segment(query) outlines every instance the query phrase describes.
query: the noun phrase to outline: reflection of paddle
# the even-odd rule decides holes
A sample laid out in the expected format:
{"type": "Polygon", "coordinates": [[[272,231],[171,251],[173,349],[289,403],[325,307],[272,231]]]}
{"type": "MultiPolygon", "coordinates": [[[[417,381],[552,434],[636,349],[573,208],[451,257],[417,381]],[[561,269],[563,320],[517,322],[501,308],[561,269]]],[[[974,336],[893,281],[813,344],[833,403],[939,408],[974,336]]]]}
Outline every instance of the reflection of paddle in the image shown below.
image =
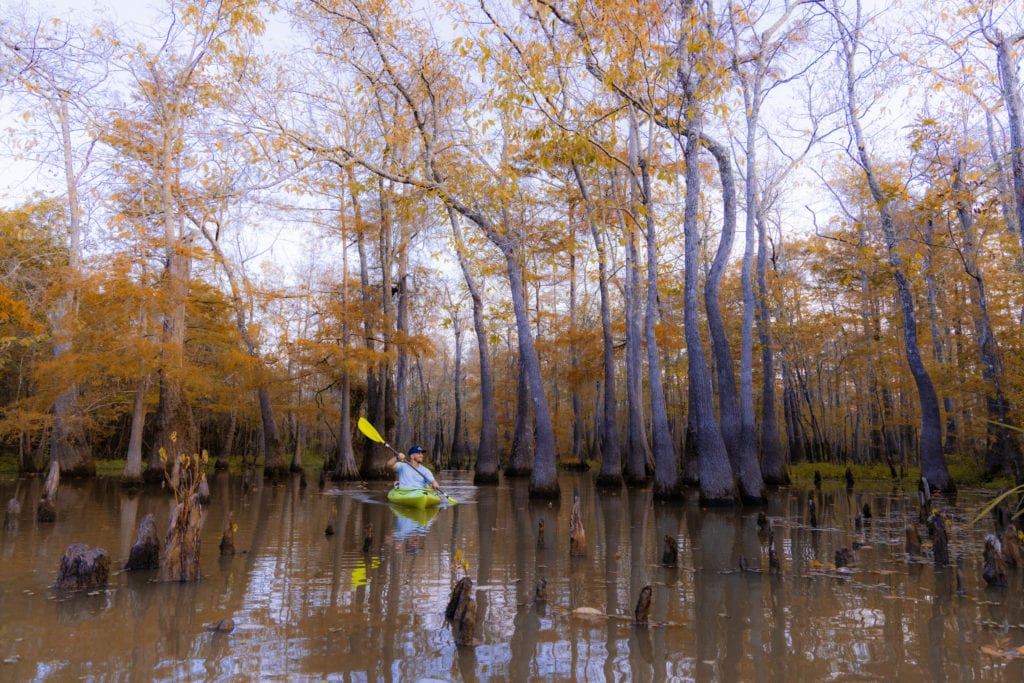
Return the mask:
{"type": "MultiPolygon", "coordinates": [[[[385,440],[371,423],[361,416],[357,422],[358,429],[368,438],[373,441],[383,445],[398,456],[402,454],[385,441],[385,440]]],[[[446,497],[449,503],[456,505],[458,501],[437,487],[437,490],[441,495],[446,497]]],[[[429,488],[430,482],[426,476],[415,467],[412,468],[421,476],[429,488]]]]}

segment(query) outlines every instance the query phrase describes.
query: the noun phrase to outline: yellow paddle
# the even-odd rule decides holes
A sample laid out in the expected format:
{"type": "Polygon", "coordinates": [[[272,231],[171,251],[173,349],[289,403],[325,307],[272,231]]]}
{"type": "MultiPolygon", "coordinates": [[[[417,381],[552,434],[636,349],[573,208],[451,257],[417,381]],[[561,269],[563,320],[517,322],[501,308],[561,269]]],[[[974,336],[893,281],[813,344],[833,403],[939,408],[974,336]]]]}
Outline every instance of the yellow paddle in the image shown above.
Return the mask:
{"type": "MultiPolygon", "coordinates": [[[[357,420],[357,427],[366,437],[375,442],[383,445],[390,450],[397,456],[402,454],[389,444],[369,421],[362,417],[357,420]]],[[[449,503],[453,504],[457,504],[458,500],[448,495],[438,487],[437,490],[440,494],[446,497],[449,503]]],[[[429,485],[429,481],[425,475],[417,469],[413,468],[423,478],[425,483],[429,485]]]]}

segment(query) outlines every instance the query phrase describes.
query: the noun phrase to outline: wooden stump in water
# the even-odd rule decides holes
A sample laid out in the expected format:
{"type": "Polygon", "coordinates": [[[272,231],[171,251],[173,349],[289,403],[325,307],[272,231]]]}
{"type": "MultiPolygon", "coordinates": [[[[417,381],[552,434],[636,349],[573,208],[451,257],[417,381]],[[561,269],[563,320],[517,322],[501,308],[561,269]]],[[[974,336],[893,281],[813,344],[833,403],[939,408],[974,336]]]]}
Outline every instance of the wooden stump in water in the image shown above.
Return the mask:
{"type": "Polygon", "coordinates": [[[53,500],[46,497],[40,499],[37,508],[37,513],[36,517],[38,522],[43,523],[52,523],[56,521],[56,509],[53,500]]]}
{"type": "Polygon", "coordinates": [[[822,478],[819,470],[814,470],[814,486],[816,490],[820,490],[822,485],[822,478]]]}
{"type": "Polygon", "coordinates": [[[236,551],[234,541],[234,534],[236,526],[233,520],[233,515],[229,513],[219,546],[220,557],[229,557],[234,555],[236,551]]]}
{"type": "Polygon", "coordinates": [[[852,469],[848,466],[845,471],[846,488],[851,491],[854,487],[854,478],[852,473],[852,469]]]}
{"type": "Polygon", "coordinates": [[[933,545],[933,560],[935,566],[945,566],[949,564],[948,532],[946,527],[945,516],[941,513],[937,512],[929,517],[929,531],[933,545]]]}
{"type": "Polygon", "coordinates": [[[455,642],[457,646],[463,646],[472,645],[475,632],[476,614],[476,604],[472,594],[473,581],[468,577],[464,577],[457,582],[453,590],[445,612],[446,622],[450,624],[455,642]]]}
{"type": "Polygon", "coordinates": [[[1024,559],[1022,556],[1021,546],[1017,527],[1011,522],[1006,524],[1003,530],[1001,540],[1003,557],[1008,567],[1016,568],[1024,565],[1024,559]]]}
{"type": "Polygon", "coordinates": [[[652,589],[650,585],[646,585],[641,591],[634,612],[634,623],[640,625],[645,625],[648,623],[651,604],[652,589]]]}
{"type": "Polygon", "coordinates": [[[808,497],[808,525],[813,528],[818,526],[816,506],[812,493],[808,497]]]}
{"type": "Polygon", "coordinates": [[[578,495],[574,495],[570,520],[570,556],[577,557],[586,555],[587,551],[587,544],[585,531],[582,521],[582,515],[580,507],[580,499],[578,495]]]}
{"type": "Polygon", "coordinates": [[[855,557],[851,548],[847,547],[843,547],[835,550],[835,564],[837,569],[840,568],[849,567],[855,564],[855,557]]]}
{"type": "Polygon", "coordinates": [[[994,588],[1007,588],[1007,566],[1003,556],[1001,542],[994,534],[990,534],[985,537],[983,578],[987,585],[994,588]]]}
{"type": "Polygon", "coordinates": [[[544,548],[545,544],[545,536],[544,521],[539,519],[538,523],[537,548],[544,548]]]}
{"type": "Polygon", "coordinates": [[[931,495],[930,486],[926,477],[922,476],[919,482],[918,489],[919,515],[919,521],[923,524],[927,524],[930,513],[931,495]]]}
{"type": "Polygon", "coordinates": [[[98,548],[91,548],[85,544],[77,543],[68,547],[62,559],[56,585],[57,590],[93,590],[107,586],[109,572],[109,556],[105,550],[98,548]]]}
{"type": "Polygon", "coordinates": [[[168,581],[186,582],[200,580],[200,539],[203,522],[202,510],[197,495],[194,494],[178,503],[171,516],[165,543],[165,553],[161,568],[161,580],[168,581]]]}
{"type": "Polygon", "coordinates": [[[661,560],[662,564],[669,566],[676,566],[678,562],[678,544],[676,538],[670,534],[666,534],[664,537],[664,547],[661,560]]]}
{"type": "Polygon", "coordinates": [[[374,538],[373,531],[373,524],[368,522],[364,528],[364,534],[362,546],[362,552],[369,552],[372,546],[374,538]]]}
{"type": "Polygon", "coordinates": [[[160,546],[154,514],[146,514],[140,523],[135,541],[130,551],[130,556],[124,568],[129,571],[158,569],[160,565],[160,546]]]}

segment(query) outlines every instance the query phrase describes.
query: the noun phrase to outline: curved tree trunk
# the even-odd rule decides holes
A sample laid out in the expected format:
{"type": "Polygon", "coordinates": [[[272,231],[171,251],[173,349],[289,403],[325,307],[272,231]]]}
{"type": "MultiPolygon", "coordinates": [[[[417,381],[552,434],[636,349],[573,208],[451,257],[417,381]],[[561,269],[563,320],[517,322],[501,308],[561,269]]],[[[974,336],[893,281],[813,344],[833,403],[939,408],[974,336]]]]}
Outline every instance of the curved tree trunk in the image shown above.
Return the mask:
{"type": "Polygon", "coordinates": [[[996,27],[988,27],[985,31],[986,36],[996,49],[1000,88],[1007,111],[1009,128],[1011,173],[1014,199],[1013,204],[1016,215],[1018,233],[1024,248],[1024,105],[1021,98],[1021,89],[1014,57],[1014,46],[1024,40],[1024,32],[1006,36],[996,27]]]}
{"type": "Polygon", "coordinates": [[[515,250],[505,239],[498,244],[504,253],[511,291],[517,331],[523,356],[520,360],[524,364],[529,383],[535,427],[535,449],[529,489],[531,498],[559,498],[560,492],[557,476],[557,465],[554,435],[550,412],[544,389],[539,360],[530,326],[523,289],[523,281],[521,265],[515,250]]]}
{"type": "Polygon", "coordinates": [[[922,474],[933,486],[947,493],[954,493],[956,488],[949,474],[942,448],[942,427],[939,400],[930,376],[921,356],[916,329],[917,324],[912,291],[899,254],[891,205],[876,173],[860,124],[860,112],[856,91],[857,75],[855,69],[855,57],[859,49],[860,16],[856,17],[856,24],[851,27],[842,23],[836,14],[844,60],[846,96],[845,106],[860,165],[877,208],[887,251],[888,261],[896,285],[902,318],[904,345],[908,365],[917,389],[921,419],[919,448],[922,474]]]}
{"type": "Polygon", "coordinates": [[[765,503],[763,483],[757,457],[756,441],[752,421],[753,411],[751,395],[750,415],[751,423],[745,425],[736,386],[732,352],[721,314],[719,299],[721,281],[731,253],[736,227],[736,193],[734,177],[727,151],[705,137],[703,141],[718,163],[722,188],[724,217],[721,240],[705,284],[705,304],[716,363],[718,383],[719,415],[722,433],[742,500],[747,503],[765,503]]]}
{"type": "Polygon", "coordinates": [[[584,202],[587,223],[595,245],[598,266],[602,335],[602,353],[604,373],[600,443],[602,456],[600,469],[595,482],[600,487],[617,487],[623,484],[620,448],[616,417],[616,390],[614,356],[614,341],[612,333],[611,308],[608,282],[609,281],[606,245],[593,215],[593,205],[578,165],[574,160],[571,166],[584,202]]]}
{"type": "Polygon", "coordinates": [[[448,215],[455,239],[458,261],[472,301],[474,333],[476,337],[480,378],[480,393],[481,427],[474,472],[474,485],[499,483],[499,457],[496,414],[493,390],[493,375],[487,329],[484,320],[482,297],[475,278],[472,273],[465,252],[465,244],[458,216],[452,208],[448,206],[448,215]]]}
{"type": "Polygon", "coordinates": [[[975,320],[983,378],[989,386],[986,397],[988,444],[986,452],[984,473],[986,477],[994,477],[1006,468],[1011,470],[1017,484],[1024,482],[1020,446],[1016,434],[1017,429],[1010,417],[1010,406],[1003,389],[1004,382],[997,341],[990,320],[985,283],[979,262],[977,241],[974,228],[973,199],[968,196],[963,179],[964,161],[961,157],[955,169],[952,186],[962,239],[961,253],[963,266],[974,283],[974,302],[978,308],[975,320]]]}
{"type": "Polygon", "coordinates": [[[686,171],[686,191],[684,215],[685,269],[684,294],[684,323],[689,369],[689,410],[693,412],[692,431],[687,434],[687,449],[696,453],[699,460],[699,482],[701,503],[707,505],[731,505],[735,503],[736,489],[728,454],[719,423],[715,416],[714,393],[700,330],[698,286],[698,262],[699,248],[698,217],[701,180],[699,166],[700,115],[694,105],[687,130],[684,152],[686,171]]]}

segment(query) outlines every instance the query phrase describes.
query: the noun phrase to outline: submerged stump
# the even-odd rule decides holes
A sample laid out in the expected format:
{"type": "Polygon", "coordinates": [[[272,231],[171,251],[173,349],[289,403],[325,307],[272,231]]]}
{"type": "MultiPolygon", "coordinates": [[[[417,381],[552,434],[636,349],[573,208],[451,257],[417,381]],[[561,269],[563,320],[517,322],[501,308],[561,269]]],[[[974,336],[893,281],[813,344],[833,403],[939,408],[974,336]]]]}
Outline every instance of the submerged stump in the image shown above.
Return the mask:
{"type": "Polygon", "coordinates": [[[220,557],[229,557],[234,555],[236,551],[234,541],[234,533],[237,527],[233,519],[233,514],[229,514],[222,536],[219,546],[220,557]]]}
{"type": "Polygon", "coordinates": [[[445,619],[451,626],[453,637],[457,646],[465,646],[472,645],[475,633],[476,613],[476,603],[472,595],[473,581],[468,577],[462,577],[454,587],[445,612],[445,619]]]}
{"type": "Polygon", "coordinates": [[[61,562],[59,573],[55,587],[59,590],[93,590],[105,587],[108,581],[109,573],[109,555],[105,550],[98,548],[92,548],[82,543],[76,543],[67,548],[61,562]]]}
{"type": "Polygon", "coordinates": [[[638,625],[647,625],[649,620],[649,615],[651,604],[652,589],[650,585],[646,585],[641,591],[634,612],[634,623],[638,625]]]}
{"type": "Polygon", "coordinates": [[[1018,529],[1014,523],[1011,522],[1006,524],[1003,530],[1001,540],[1003,558],[1008,567],[1016,568],[1024,565],[1024,559],[1022,556],[1021,546],[1018,529]]]}
{"type": "Polygon", "coordinates": [[[170,520],[166,537],[165,552],[161,567],[161,579],[165,581],[184,582],[200,580],[200,539],[203,522],[202,509],[197,495],[191,495],[176,506],[170,520]]]}
{"type": "Polygon", "coordinates": [[[131,549],[128,561],[125,566],[125,570],[131,571],[138,570],[150,570],[160,568],[160,545],[154,514],[147,514],[140,522],[135,541],[131,549]]]}
{"type": "Polygon", "coordinates": [[[945,516],[940,513],[935,513],[929,517],[928,522],[929,533],[931,537],[933,545],[933,561],[935,566],[947,566],[950,562],[949,558],[948,535],[945,516]]]}
{"type": "Polygon", "coordinates": [[[676,566],[678,562],[678,544],[676,538],[670,534],[666,534],[664,537],[664,544],[661,562],[663,565],[670,566],[676,566]]]}
{"type": "Polygon", "coordinates": [[[993,534],[989,534],[985,537],[983,578],[988,586],[994,588],[1007,588],[1007,566],[1003,557],[1003,553],[1000,540],[993,534]]]}

